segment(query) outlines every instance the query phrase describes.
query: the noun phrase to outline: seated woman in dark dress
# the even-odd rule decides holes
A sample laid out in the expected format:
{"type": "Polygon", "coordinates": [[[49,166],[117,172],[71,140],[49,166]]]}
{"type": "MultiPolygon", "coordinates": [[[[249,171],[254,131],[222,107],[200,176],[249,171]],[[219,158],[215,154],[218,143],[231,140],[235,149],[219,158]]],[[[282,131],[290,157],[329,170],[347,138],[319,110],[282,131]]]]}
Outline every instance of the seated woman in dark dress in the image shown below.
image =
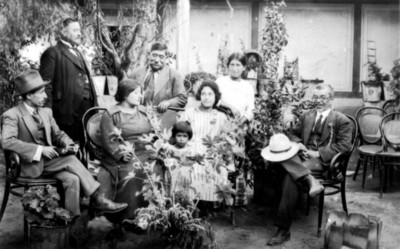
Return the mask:
{"type": "Polygon", "coordinates": [[[123,140],[134,145],[135,150],[135,154],[142,163],[148,161],[148,154],[143,143],[138,139],[144,134],[148,134],[152,131],[152,127],[146,113],[145,107],[140,105],[142,97],[142,90],[138,82],[130,79],[120,81],[115,98],[118,104],[108,107],[102,118],[100,125],[102,143],[105,151],[102,162],[103,166],[98,175],[98,179],[101,184],[101,189],[104,194],[111,199],[118,200],[128,203],[128,207],[122,212],[106,216],[113,222],[120,222],[124,219],[133,219],[136,208],[145,206],[146,204],[140,192],[142,190],[143,182],[146,177],[142,169],[134,168],[133,164],[135,160],[132,152],[129,152],[123,149],[123,142],[117,139],[113,139],[111,134],[115,133],[116,128],[121,131],[121,136],[123,140]]]}

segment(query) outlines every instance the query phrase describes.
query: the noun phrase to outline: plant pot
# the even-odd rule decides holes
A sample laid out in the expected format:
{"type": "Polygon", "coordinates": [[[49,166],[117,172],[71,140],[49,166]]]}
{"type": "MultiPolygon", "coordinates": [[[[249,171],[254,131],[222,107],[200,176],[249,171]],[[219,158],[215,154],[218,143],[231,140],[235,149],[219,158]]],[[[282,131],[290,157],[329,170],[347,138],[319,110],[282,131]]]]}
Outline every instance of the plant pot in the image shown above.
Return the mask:
{"type": "Polygon", "coordinates": [[[106,76],[93,76],[92,78],[96,93],[97,96],[101,96],[104,95],[105,86],[106,82],[106,76]]]}
{"type": "Polygon", "coordinates": [[[396,98],[396,94],[395,96],[392,85],[392,81],[383,81],[384,98],[386,100],[391,100],[396,98]]]}
{"type": "Polygon", "coordinates": [[[30,249],[69,249],[69,225],[61,226],[42,226],[29,224],[29,230],[28,234],[29,246],[30,249]]]}
{"type": "Polygon", "coordinates": [[[363,99],[366,102],[379,102],[382,98],[381,99],[382,93],[382,82],[372,81],[365,82],[363,81],[362,83],[363,99]]]}
{"type": "Polygon", "coordinates": [[[107,85],[108,95],[112,96],[116,96],[115,95],[117,91],[118,85],[118,78],[115,76],[107,76],[107,85]]]}

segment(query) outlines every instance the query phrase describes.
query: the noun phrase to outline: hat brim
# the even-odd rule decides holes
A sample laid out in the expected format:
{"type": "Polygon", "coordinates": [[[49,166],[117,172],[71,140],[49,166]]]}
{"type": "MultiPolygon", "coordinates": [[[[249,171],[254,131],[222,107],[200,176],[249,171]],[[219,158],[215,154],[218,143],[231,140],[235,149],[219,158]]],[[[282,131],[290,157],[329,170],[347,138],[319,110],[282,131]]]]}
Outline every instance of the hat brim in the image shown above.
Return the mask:
{"type": "Polygon", "coordinates": [[[49,80],[47,81],[42,81],[44,82],[39,85],[27,91],[23,92],[19,93],[21,92],[18,92],[14,95],[17,97],[24,94],[34,91],[50,83],[51,81],[49,80]]]}
{"type": "Polygon", "coordinates": [[[261,151],[261,156],[266,160],[272,162],[279,162],[284,161],[294,156],[298,153],[299,149],[300,148],[298,144],[294,142],[291,142],[291,146],[290,150],[280,153],[274,153],[270,151],[270,146],[268,146],[261,151]]]}

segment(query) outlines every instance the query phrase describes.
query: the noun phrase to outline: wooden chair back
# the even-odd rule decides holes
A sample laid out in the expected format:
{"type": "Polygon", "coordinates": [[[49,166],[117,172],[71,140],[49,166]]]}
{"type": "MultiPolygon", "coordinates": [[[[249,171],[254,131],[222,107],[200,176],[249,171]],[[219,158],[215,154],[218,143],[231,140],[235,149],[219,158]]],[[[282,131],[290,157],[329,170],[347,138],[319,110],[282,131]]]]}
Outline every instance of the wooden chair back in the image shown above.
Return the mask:
{"type": "Polygon", "coordinates": [[[375,107],[365,107],[358,110],[355,117],[358,126],[360,139],[360,144],[380,144],[382,136],[379,126],[382,120],[386,113],[383,109],[375,107]]]}

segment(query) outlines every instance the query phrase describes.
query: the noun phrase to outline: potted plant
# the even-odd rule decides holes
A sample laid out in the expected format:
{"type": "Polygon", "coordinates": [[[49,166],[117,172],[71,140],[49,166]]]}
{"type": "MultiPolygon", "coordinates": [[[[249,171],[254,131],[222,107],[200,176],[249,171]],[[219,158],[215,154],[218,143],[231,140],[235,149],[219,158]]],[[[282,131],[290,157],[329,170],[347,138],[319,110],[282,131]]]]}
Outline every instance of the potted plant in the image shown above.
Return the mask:
{"type": "Polygon", "coordinates": [[[50,185],[45,186],[31,187],[25,192],[22,198],[22,202],[24,209],[24,218],[28,223],[28,231],[29,245],[31,249],[36,248],[56,249],[63,248],[68,248],[69,236],[69,224],[72,220],[72,216],[69,211],[63,208],[59,207],[60,196],[57,192],[56,188],[50,185]]]}
{"type": "Polygon", "coordinates": [[[367,82],[363,81],[362,83],[363,95],[363,100],[367,102],[377,102],[381,100],[382,98],[382,89],[384,86],[384,82],[385,82],[389,81],[390,77],[388,74],[385,74],[381,73],[381,68],[375,63],[377,62],[370,62],[366,65],[368,65],[368,80],[367,82]]]}

